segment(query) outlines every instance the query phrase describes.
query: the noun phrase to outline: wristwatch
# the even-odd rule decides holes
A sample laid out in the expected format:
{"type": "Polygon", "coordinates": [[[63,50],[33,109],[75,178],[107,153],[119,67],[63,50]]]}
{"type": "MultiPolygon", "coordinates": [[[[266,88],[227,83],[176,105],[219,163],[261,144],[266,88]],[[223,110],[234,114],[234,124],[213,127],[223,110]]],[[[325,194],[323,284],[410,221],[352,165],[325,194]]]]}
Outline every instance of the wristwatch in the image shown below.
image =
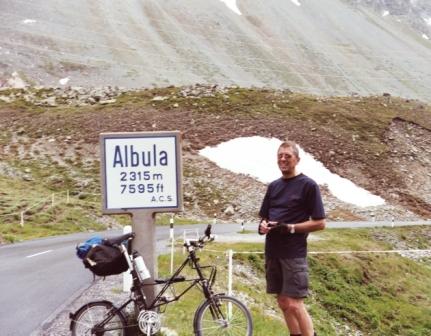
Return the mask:
{"type": "Polygon", "coordinates": [[[295,232],[295,226],[296,225],[292,224],[287,225],[290,226],[290,231],[289,229],[290,234],[294,234],[295,232]]]}

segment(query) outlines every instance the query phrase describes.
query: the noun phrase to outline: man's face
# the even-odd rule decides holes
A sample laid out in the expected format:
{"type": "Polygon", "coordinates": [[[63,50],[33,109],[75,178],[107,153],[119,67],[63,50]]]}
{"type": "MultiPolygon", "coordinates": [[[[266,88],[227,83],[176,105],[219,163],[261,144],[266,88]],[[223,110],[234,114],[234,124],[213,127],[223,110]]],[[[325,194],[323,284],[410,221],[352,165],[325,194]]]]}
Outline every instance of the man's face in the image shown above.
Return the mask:
{"type": "Polygon", "coordinates": [[[295,154],[292,148],[290,147],[280,147],[277,153],[277,158],[278,166],[284,177],[293,177],[295,174],[295,168],[299,161],[299,159],[295,154]]]}

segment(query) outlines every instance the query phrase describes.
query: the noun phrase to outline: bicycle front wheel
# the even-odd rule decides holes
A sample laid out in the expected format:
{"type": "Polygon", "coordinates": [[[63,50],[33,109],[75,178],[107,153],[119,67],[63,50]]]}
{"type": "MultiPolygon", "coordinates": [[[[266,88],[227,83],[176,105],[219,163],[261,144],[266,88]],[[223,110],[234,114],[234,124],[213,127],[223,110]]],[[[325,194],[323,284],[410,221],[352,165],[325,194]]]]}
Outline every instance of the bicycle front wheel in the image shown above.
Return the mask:
{"type": "Polygon", "coordinates": [[[125,329],[127,324],[126,320],[121,311],[116,311],[112,303],[108,301],[96,301],[83,305],[75,314],[71,314],[71,323],[70,328],[72,336],[87,336],[91,335],[102,336],[123,336],[126,334],[125,329]]]}
{"type": "Polygon", "coordinates": [[[206,301],[199,307],[195,314],[194,323],[195,336],[219,335],[240,336],[252,336],[253,328],[251,315],[246,306],[236,298],[224,295],[217,295],[206,301]]]}

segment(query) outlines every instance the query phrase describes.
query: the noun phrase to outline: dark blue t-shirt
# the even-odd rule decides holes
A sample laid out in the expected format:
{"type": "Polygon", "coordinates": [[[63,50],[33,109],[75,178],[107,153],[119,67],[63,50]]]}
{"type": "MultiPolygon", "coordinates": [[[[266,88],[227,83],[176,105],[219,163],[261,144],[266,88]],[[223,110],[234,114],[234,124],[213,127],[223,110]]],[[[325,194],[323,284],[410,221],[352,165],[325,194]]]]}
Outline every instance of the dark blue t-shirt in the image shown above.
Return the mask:
{"type": "MultiPolygon", "coordinates": [[[[265,194],[259,214],[261,218],[282,223],[294,224],[304,222],[311,218],[316,220],[325,218],[325,214],[319,188],[315,181],[303,174],[300,174],[296,176],[288,179],[280,178],[270,183],[265,194]]],[[[284,258],[292,258],[305,257],[307,252],[307,233],[301,233],[289,234],[285,228],[273,228],[266,236],[265,253],[267,257],[284,258]]]]}

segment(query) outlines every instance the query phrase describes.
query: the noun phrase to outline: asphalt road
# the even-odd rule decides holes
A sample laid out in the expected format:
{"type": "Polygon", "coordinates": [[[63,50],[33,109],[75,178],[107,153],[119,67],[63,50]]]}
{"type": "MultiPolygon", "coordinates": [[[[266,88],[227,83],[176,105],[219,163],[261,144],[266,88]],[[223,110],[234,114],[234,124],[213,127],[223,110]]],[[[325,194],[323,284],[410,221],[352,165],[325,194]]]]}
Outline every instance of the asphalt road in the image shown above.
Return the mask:
{"type": "MultiPolygon", "coordinates": [[[[71,235],[40,239],[0,247],[0,336],[27,336],[42,326],[60,309],[70,302],[86,288],[91,285],[93,278],[92,274],[84,268],[82,264],[75,254],[75,245],[96,234],[94,233],[80,233],[71,235]]],[[[156,231],[157,249],[158,254],[166,248],[166,240],[169,236],[169,227],[158,227],[156,231]]],[[[197,228],[202,232],[205,225],[196,226],[181,226],[181,233],[185,229],[189,229],[188,236],[193,238],[197,228]]],[[[232,225],[220,225],[215,232],[223,233],[232,229],[232,225]]],[[[101,233],[104,237],[119,235],[122,231],[112,231],[101,233]]],[[[239,226],[234,226],[237,231],[239,226]]]]}
{"type": "Polygon", "coordinates": [[[28,336],[58,307],[84,287],[90,285],[93,276],[80,265],[74,253],[74,246],[89,234],[76,235],[42,239],[0,247],[0,294],[0,333],[4,336],[28,336]]]}
{"type": "MultiPolygon", "coordinates": [[[[54,317],[58,311],[65,307],[87,287],[91,285],[93,278],[90,272],[83,267],[80,261],[75,255],[75,248],[76,244],[83,241],[95,233],[80,233],[71,235],[40,239],[0,247],[0,335],[5,336],[27,336],[40,329],[54,317]]],[[[344,222],[328,223],[328,228],[339,228],[370,227],[431,224],[431,221],[422,222],[344,222]]],[[[213,233],[219,235],[220,241],[241,240],[249,237],[237,234],[242,229],[240,224],[218,224],[214,226],[213,233]]],[[[166,250],[169,233],[169,227],[158,227],[156,231],[157,249],[158,253],[166,250]]],[[[201,235],[206,225],[178,226],[175,232],[176,237],[181,237],[185,229],[189,238],[196,234],[196,229],[201,235]]],[[[103,237],[119,235],[120,230],[101,233],[103,237]]],[[[256,230],[256,224],[247,224],[244,228],[248,230],[256,230]]],[[[255,235],[257,239],[263,241],[263,237],[255,235]]]]}

